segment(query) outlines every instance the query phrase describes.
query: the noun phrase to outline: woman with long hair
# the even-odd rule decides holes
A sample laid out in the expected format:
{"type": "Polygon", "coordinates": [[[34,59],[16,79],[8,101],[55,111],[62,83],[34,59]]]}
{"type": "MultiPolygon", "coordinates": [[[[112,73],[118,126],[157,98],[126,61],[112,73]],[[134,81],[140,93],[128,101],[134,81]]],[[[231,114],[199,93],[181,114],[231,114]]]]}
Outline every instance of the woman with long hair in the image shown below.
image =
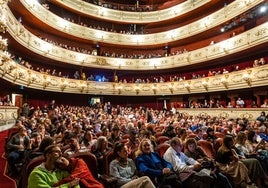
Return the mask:
{"type": "Polygon", "coordinates": [[[235,187],[243,186],[245,187],[249,184],[251,184],[251,181],[248,175],[248,170],[246,166],[239,160],[239,157],[233,147],[234,147],[234,141],[232,136],[230,135],[226,135],[223,140],[223,142],[216,155],[216,163],[222,173],[227,175],[232,178],[231,179],[235,187]]]}

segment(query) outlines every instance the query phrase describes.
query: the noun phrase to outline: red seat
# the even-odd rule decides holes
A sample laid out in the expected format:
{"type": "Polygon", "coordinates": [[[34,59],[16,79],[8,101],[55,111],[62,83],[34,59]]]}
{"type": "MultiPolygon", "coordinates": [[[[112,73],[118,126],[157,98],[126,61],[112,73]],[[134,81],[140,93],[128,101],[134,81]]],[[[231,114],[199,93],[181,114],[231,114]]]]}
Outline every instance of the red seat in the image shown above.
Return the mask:
{"type": "Polygon", "coordinates": [[[215,151],[217,152],[221,145],[222,145],[223,139],[224,138],[217,138],[215,142],[214,147],[215,151]]]}
{"type": "Polygon", "coordinates": [[[159,137],[162,136],[162,132],[157,132],[153,135],[157,138],[159,137]]]}
{"type": "Polygon", "coordinates": [[[193,133],[189,133],[187,137],[190,138],[196,138],[197,136],[197,135],[193,133]]]}
{"type": "Polygon", "coordinates": [[[224,138],[225,136],[225,134],[220,132],[216,132],[214,133],[215,137],[220,138],[224,138]]]}
{"type": "Polygon", "coordinates": [[[162,158],[163,156],[166,151],[170,146],[168,143],[161,143],[163,144],[159,144],[156,149],[156,153],[157,151],[162,158]]]}
{"type": "Polygon", "coordinates": [[[122,139],[128,139],[129,138],[129,134],[124,134],[123,136],[122,134],[122,139]]]}
{"type": "Polygon", "coordinates": [[[198,145],[202,148],[209,158],[214,159],[216,155],[214,148],[212,143],[206,140],[199,140],[198,142],[197,140],[197,145],[198,145]]]}
{"type": "Polygon", "coordinates": [[[158,137],[157,138],[157,143],[160,144],[165,142],[169,140],[170,140],[170,138],[166,136],[160,136],[158,137]]]}
{"type": "Polygon", "coordinates": [[[97,160],[94,154],[93,154],[89,152],[79,152],[74,154],[70,157],[80,158],[84,160],[84,161],[87,165],[93,176],[97,179],[98,179],[98,173],[97,160]]]}
{"type": "Polygon", "coordinates": [[[28,178],[30,174],[35,167],[39,165],[43,162],[44,162],[44,156],[41,156],[37,157],[31,160],[22,171],[21,181],[20,184],[22,185],[18,186],[22,188],[27,188],[28,184],[28,178]]]}

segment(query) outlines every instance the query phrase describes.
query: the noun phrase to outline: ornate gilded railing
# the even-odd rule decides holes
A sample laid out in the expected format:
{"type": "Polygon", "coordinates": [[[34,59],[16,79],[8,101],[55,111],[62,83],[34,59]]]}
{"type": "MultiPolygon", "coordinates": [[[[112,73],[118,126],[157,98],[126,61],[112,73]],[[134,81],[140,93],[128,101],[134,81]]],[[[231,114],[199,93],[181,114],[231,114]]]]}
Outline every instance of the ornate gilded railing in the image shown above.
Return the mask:
{"type": "Polygon", "coordinates": [[[148,45],[165,44],[174,41],[179,40],[201,33],[214,27],[218,26],[231,19],[264,2],[264,0],[256,0],[252,1],[248,0],[237,0],[212,14],[197,21],[173,30],[151,34],[133,35],[116,33],[93,29],[91,28],[82,26],[68,21],[54,14],[48,10],[36,1],[28,0],[21,0],[20,2],[27,8],[30,13],[43,22],[53,28],[62,32],[82,39],[112,44],[119,45],[124,45],[137,46],[148,45]]]}
{"type": "Polygon", "coordinates": [[[180,112],[186,115],[197,116],[201,116],[220,117],[232,119],[242,118],[246,118],[250,120],[256,120],[257,117],[259,117],[262,111],[267,111],[268,109],[268,108],[208,108],[190,109],[182,108],[177,110],[180,112]]]}
{"type": "Polygon", "coordinates": [[[2,131],[2,130],[1,126],[9,124],[14,124],[16,119],[17,119],[18,115],[18,107],[10,106],[0,106],[0,131],[2,131]]]}
{"type": "Polygon", "coordinates": [[[72,51],[53,45],[45,41],[34,35],[25,28],[21,24],[14,16],[7,6],[2,6],[0,13],[5,16],[7,30],[9,33],[15,40],[26,48],[42,56],[66,63],[87,67],[92,67],[109,69],[130,70],[153,70],[173,68],[186,66],[204,62],[219,58],[249,49],[261,44],[266,44],[268,41],[268,22],[265,23],[243,33],[218,43],[186,53],[167,57],[146,59],[137,59],[117,58],[98,56],[90,55],[72,51]]]}
{"type": "Polygon", "coordinates": [[[250,88],[262,86],[267,86],[268,80],[268,65],[248,69],[215,76],[197,79],[174,82],[154,83],[124,83],[102,82],[87,81],[58,77],[39,73],[41,72],[34,71],[18,64],[10,59],[10,55],[2,50],[0,52],[0,76],[4,79],[15,84],[22,85],[26,87],[42,90],[71,93],[95,94],[100,95],[119,95],[132,96],[173,95],[178,95],[196,93],[203,93],[229,90],[250,88]]]}
{"type": "Polygon", "coordinates": [[[210,0],[202,0],[190,1],[186,1],[175,6],[162,10],[146,12],[132,12],[128,11],[116,10],[111,9],[88,3],[82,0],[52,0],[52,2],[59,4],[64,7],[68,7],[72,9],[76,12],[80,12],[81,14],[90,16],[95,17],[100,17],[103,19],[113,21],[128,23],[149,23],[163,21],[177,17],[200,7],[212,1],[210,0]]]}

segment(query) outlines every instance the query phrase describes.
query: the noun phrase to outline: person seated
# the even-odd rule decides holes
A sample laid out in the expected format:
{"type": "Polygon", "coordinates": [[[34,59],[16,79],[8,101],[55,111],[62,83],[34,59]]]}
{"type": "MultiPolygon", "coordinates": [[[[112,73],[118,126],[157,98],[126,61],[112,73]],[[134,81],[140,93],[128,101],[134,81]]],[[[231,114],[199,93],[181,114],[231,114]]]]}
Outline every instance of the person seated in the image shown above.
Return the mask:
{"type": "Polygon", "coordinates": [[[180,178],[183,183],[183,186],[187,187],[191,187],[204,188],[211,187],[212,183],[214,180],[209,174],[203,173],[202,172],[202,176],[199,177],[197,172],[201,170],[201,164],[197,161],[192,158],[186,156],[182,151],[182,143],[181,139],[177,137],[173,137],[170,141],[170,146],[166,151],[163,157],[167,161],[171,163],[175,172],[180,178]]]}
{"type": "Polygon", "coordinates": [[[30,148],[30,139],[27,133],[27,131],[25,127],[23,125],[21,128],[20,126],[18,133],[17,133],[10,138],[7,144],[7,151],[8,149],[7,158],[8,164],[11,170],[10,176],[15,176],[19,174],[19,170],[16,165],[17,164],[21,162],[24,163],[24,160],[26,156],[27,150],[31,149],[30,148]]]}
{"type": "Polygon", "coordinates": [[[137,155],[136,161],[138,170],[141,174],[149,176],[152,181],[157,185],[160,187],[178,187],[176,188],[182,187],[182,183],[180,181],[178,177],[174,172],[171,163],[168,162],[162,158],[161,158],[159,154],[153,151],[153,147],[150,140],[148,139],[142,139],[136,152],[136,157],[137,155]]]}
{"type": "Polygon", "coordinates": [[[244,99],[243,101],[240,97],[239,97],[236,102],[236,107],[239,108],[243,108],[245,105],[244,99]]]}
{"type": "Polygon", "coordinates": [[[206,140],[210,142],[214,145],[216,141],[217,137],[215,135],[214,129],[210,127],[208,127],[206,133],[207,133],[207,137],[206,140]]]}
{"type": "Polygon", "coordinates": [[[144,176],[140,177],[137,176],[136,166],[133,160],[129,158],[128,157],[128,149],[125,145],[124,143],[118,143],[115,143],[114,147],[113,152],[115,158],[109,165],[109,169],[110,175],[116,177],[117,179],[117,187],[126,188],[145,188],[143,187],[150,188],[155,188],[154,184],[152,182],[148,176],[144,176]]]}
{"type": "Polygon", "coordinates": [[[28,159],[30,160],[36,157],[41,156],[43,155],[46,148],[47,147],[50,145],[54,144],[55,142],[53,138],[49,136],[45,136],[47,137],[43,138],[39,146],[36,150],[32,150],[28,155],[28,159]]]}
{"type": "Polygon", "coordinates": [[[109,137],[108,142],[112,143],[113,144],[114,144],[119,141],[120,141],[121,137],[120,133],[121,133],[119,126],[120,125],[114,125],[112,128],[111,136],[109,137]]]}
{"type": "Polygon", "coordinates": [[[96,156],[98,164],[98,173],[101,175],[105,174],[106,169],[105,168],[105,163],[104,158],[107,153],[111,151],[111,149],[112,148],[108,147],[108,141],[106,137],[104,136],[99,136],[97,139],[96,147],[94,148],[96,148],[92,153],[96,156]]]}
{"type": "Polygon", "coordinates": [[[223,142],[218,151],[216,155],[216,162],[217,166],[221,172],[231,178],[230,180],[231,180],[234,185],[235,186],[240,187],[238,186],[245,187],[252,184],[250,177],[249,179],[248,171],[247,167],[243,164],[243,162],[239,160],[239,157],[234,149],[233,150],[234,145],[234,141],[232,136],[231,135],[227,135],[223,138],[223,142]]]}
{"type": "Polygon", "coordinates": [[[69,143],[69,148],[65,150],[64,154],[68,155],[69,156],[78,152],[88,152],[91,150],[89,149],[83,145],[79,145],[81,144],[79,143],[77,135],[74,133],[70,133],[67,139],[69,143]]]}
{"type": "Polygon", "coordinates": [[[258,154],[256,153],[249,153],[249,152],[246,146],[247,135],[243,132],[239,132],[236,139],[235,149],[242,162],[246,165],[250,173],[250,178],[254,181],[252,182],[256,182],[259,187],[262,187],[262,184],[268,183],[268,177],[265,172],[266,171],[263,170],[268,168],[267,158],[262,158],[262,159],[258,157],[258,154]],[[259,158],[259,162],[257,159],[259,158]],[[264,180],[263,182],[261,181],[264,180]]]}
{"type": "Polygon", "coordinates": [[[185,155],[197,161],[201,164],[201,168],[203,168],[210,169],[211,171],[210,177],[211,176],[216,180],[214,186],[218,187],[227,188],[232,188],[232,186],[229,181],[227,177],[221,173],[217,171],[214,160],[210,159],[200,146],[197,146],[197,142],[194,138],[190,138],[186,140],[184,152],[185,154],[185,155]]]}
{"type": "Polygon", "coordinates": [[[61,180],[52,186],[57,187],[58,187],[63,184],[70,182],[77,179],[78,178],[79,180],[79,184],[84,188],[104,188],[104,187],[99,181],[94,178],[86,163],[85,163],[83,159],[77,158],[70,158],[68,161],[68,159],[64,157],[61,157],[57,159],[56,164],[57,167],[62,170],[67,170],[70,174],[69,176],[61,180]]]}
{"type": "MultiPolygon", "coordinates": [[[[69,172],[65,170],[58,169],[56,165],[56,162],[58,159],[62,154],[60,147],[56,145],[50,145],[45,149],[44,154],[45,161],[33,169],[28,178],[28,188],[47,187],[53,187],[56,183],[65,178],[69,176],[69,172]]],[[[67,188],[71,187],[76,188],[80,188],[79,183],[79,179],[76,179],[72,181],[61,185],[60,188],[67,188]]]]}
{"type": "Polygon", "coordinates": [[[260,57],[259,64],[260,65],[265,65],[266,63],[265,59],[262,57],[261,59],[260,57]]]}
{"type": "Polygon", "coordinates": [[[82,140],[82,144],[91,151],[91,152],[95,150],[94,148],[96,144],[97,140],[98,139],[95,139],[91,129],[86,129],[83,136],[82,140]]]}

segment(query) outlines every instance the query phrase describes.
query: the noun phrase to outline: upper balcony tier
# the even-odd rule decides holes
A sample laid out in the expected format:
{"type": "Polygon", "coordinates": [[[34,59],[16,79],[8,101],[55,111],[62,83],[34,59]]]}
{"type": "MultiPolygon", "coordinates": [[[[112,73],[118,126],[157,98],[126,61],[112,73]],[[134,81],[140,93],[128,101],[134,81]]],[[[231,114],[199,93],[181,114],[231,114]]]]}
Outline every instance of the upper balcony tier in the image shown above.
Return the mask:
{"type": "Polygon", "coordinates": [[[0,53],[0,76],[11,83],[34,89],[58,92],[75,93],[101,95],[112,95],[135,96],[148,96],[157,95],[161,96],[166,95],[176,95],[201,93],[236,90],[239,89],[254,88],[256,87],[267,86],[268,78],[268,65],[261,66],[233,72],[214,76],[190,80],[156,83],[124,83],[106,82],[88,81],[64,78],[40,73],[27,68],[13,61],[5,51],[1,50],[0,53]]]}
{"type": "Polygon", "coordinates": [[[91,55],[81,53],[65,49],[47,42],[34,35],[25,28],[14,16],[7,6],[3,9],[0,9],[1,15],[5,15],[5,24],[8,34],[10,34],[15,41],[30,51],[42,57],[47,58],[62,63],[66,63],[79,66],[119,70],[146,70],[150,71],[162,69],[168,69],[189,66],[193,66],[202,63],[218,59],[222,59],[236,55],[241,56],[241,53],[247,51],[247,53],[252,52],[252,53],[261,52],[267,49],[268,38],[268,34],[267,30],[268,26],[268,22],[260,25],[250,30],[218,43],[185,53],[177,55],[165,57],[148,59],[136,59],[116,58],[91,55]]]}
{"type": "Polygon", "coordinates": [[[220,0],[215,1],[205,0],[187,1],[166,9],[154,11],[146,12],[138,12],[119,10],[115,10],[96,5],[80,0],[72,1],[74,0],[51,0],[51,2],[65,8],[77,13],[83,15],[91,17],[95,17],[97,19],[101,19],[110,21],[114,22],[127,23],[135,23],[140,24],[166,21],[188,13],[197,9],[203,6],[212,6],[220,0]]]}
{"type": "Polygon", "coordinates": [[[140,47],[144,47],[163,46],[168,43],[173,43],[177,41],[189,38],[206,31],[214,28],[218,26],[219,27],[224,23],[236,17],[265,1],[261,0],[250,1],[248,4],[241,0],[238,0],[232,3],[218,11],[210,15],[192,23],[179,28],[153,34],[134,35],[117,33],[100,30],[93,29],[88,27],[84,27],[80,25],[70,22],[54,14],[48,10],[40,4],[35,1],[23,0],[19,2],[21,2],[24,6],[31,14],[34,17],[35,21],[47,28],[47,30],[52,30],[68,37],[78,38],[82,40],[87,41],[90,43],[100,43],[113,45],[126,46],[130,46],[138,48],[140,47]]]}

